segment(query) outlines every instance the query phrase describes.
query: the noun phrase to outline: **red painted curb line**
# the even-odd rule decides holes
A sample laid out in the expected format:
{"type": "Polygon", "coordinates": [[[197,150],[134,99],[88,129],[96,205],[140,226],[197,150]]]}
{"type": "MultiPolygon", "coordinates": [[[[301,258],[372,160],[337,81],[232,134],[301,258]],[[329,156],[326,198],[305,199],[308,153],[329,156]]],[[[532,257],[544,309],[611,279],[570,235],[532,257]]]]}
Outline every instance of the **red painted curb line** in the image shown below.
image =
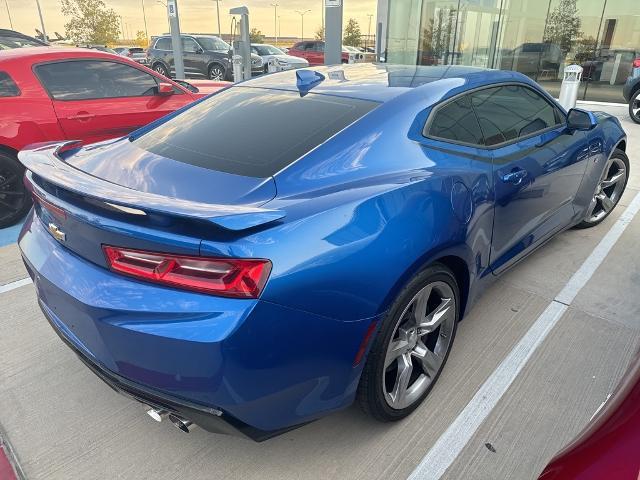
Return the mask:
{"type": "Polygon", "coordinates": [[[17,480],[16,474],[11,463],[8,458],[5,448],[1,443],[0,445],[0,480],[17,480]]]}

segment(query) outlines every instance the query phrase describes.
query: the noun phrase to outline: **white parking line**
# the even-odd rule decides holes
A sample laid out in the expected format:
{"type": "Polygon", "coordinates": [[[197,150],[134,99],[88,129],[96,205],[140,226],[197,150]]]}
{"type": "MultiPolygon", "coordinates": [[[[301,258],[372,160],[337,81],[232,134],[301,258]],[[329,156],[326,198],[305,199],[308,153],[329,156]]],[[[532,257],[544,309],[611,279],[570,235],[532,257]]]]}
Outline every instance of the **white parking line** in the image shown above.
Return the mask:
{"type": "Polygon", "coordinates": [[[28,277],[23,279],[12,282],[4,285],[0,285],[0,294],[10,291],[15,289],[29,284],[32,283],[32,279],[28,277]]]}
{"type": "Polygon", "coordinates": [[[593,275],[640,209],[640,193],[639,193],[568,282],[562,290],[538,318],[518,343],[479,389],[459,415],[435,443],[409,477],[410,480],[438,480],[452,464],[526,364],[528,360],[572,303],[578,293],[593,275]]]}

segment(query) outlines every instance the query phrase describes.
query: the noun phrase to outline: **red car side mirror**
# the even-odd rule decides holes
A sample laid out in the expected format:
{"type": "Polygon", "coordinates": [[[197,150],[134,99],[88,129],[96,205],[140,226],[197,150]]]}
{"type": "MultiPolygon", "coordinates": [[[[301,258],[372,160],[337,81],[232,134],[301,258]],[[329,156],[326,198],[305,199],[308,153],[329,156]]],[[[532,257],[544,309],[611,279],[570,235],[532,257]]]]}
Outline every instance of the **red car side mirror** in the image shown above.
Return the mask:
{"type": "Polygon", "coordinates": [[[174,88],[170,83],[162,82],[158,84],[157,92],[159,96],[168,96],[174,94],[174,88]]]}

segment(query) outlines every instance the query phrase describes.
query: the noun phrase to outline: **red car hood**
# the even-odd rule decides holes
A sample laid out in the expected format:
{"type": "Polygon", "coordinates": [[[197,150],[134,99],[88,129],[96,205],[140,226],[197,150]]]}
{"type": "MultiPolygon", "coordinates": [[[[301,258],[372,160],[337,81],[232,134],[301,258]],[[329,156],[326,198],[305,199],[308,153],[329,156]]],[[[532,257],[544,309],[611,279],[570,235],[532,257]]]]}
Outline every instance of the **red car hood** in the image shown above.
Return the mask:
{"type": "Polygon", "coordinates": [[[232,82],[221,81],[205,80],[195,80],[189,79],[188,82],[195,87],[198,88],[199,92],[193,94],[198,97],[208,95],[210,94],[232,85],[232,82]]]}

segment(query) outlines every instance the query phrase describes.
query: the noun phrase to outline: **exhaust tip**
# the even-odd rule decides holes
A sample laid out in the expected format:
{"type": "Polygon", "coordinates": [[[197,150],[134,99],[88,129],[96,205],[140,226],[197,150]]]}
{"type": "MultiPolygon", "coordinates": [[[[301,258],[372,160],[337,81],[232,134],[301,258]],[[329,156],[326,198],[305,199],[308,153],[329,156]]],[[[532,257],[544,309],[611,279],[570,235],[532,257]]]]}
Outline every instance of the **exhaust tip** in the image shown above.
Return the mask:
{"type": "Polygon", "coordinates": [[[184,419],[173,414],[169,414],[169,419],[173,424],[177,428],[186,433],[189,433],[191,428],[193,428],[194,425],[192,421],[184,419]]]}
{"type": "Polygon", "coordinates": [[[158,422],[161,422],[162,420],[168,413],[166,410],[151,408],[146,413],[154,420],[158,422]]]}

